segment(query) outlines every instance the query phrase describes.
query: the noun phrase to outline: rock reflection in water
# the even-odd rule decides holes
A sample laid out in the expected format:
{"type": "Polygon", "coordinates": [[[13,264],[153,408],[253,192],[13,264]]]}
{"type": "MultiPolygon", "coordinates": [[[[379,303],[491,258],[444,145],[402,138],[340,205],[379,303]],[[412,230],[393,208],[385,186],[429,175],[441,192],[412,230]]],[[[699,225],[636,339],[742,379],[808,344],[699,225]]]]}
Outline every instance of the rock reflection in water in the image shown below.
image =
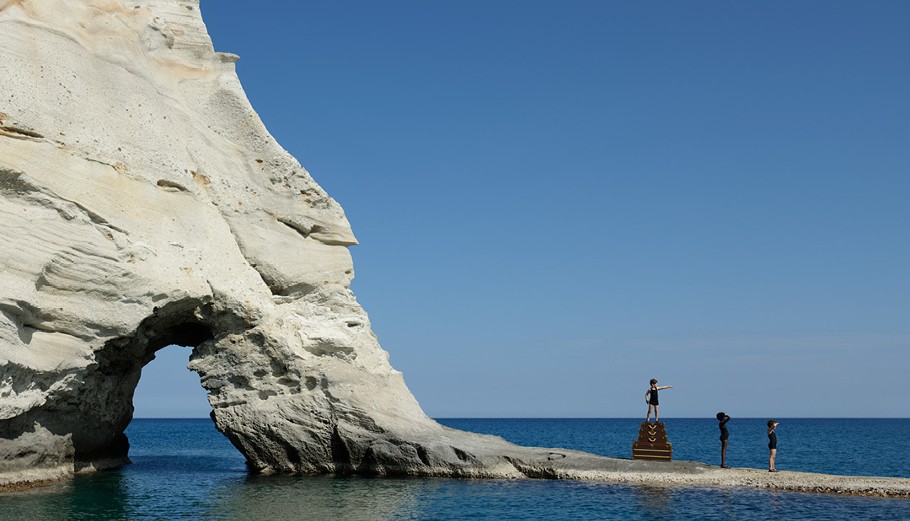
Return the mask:
{"type": "Polygon", "coordinates": [[[674,489],[667,487],[645,486],[632,487],[641,510],[656,519],[667,519],[672,512],[671,500],[674,489]]]}
{"type": "Polygon", "coordinates": [[[433,480],[401,479],[376,479],[353,477],[310,476],[302,477],[270,476],[252,476],[245,480],[220,487],[212,492],[219,498],[208,515],[216,519],[314,519],[360,521],[374,521],[378,519],[409,519],[418,511],[418,497],[434,487],[433,480]]]}

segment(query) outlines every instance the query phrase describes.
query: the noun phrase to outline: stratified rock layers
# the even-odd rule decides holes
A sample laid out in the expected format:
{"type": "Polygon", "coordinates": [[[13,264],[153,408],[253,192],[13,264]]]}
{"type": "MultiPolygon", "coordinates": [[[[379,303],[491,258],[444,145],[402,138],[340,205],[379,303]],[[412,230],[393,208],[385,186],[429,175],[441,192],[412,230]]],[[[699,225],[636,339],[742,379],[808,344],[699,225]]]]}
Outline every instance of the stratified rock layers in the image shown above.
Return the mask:
{"type": "Polygon", "coordinates": [[[610,459],[572,451],[517,447],[499,439],[444,428],[425,415],[373,335],[367,316],[349,289],[353,269],[348,247],[357,243],[341,208],[269,134],[247,100],[234,70],[235,55],[214,52],[195,0],[0,0],[0,391],[0,485],[62,478],[77,472],[127,463],[129,443],[123,433],[132,417],[132,397],[142,369],[158,349],[173,343],[194,347],[190,365],[207,391],[215,424],[246,457],[251,468],[260,472],[323,472],[451,476],[569,478],[628,483],[666,483],[719,486],[736,485],[910,497],[910,480],[737,472],[733,474],[686,462],[658,463],[610,459]]]}
{"type": "Polygon", "coordinates": [[[127,463],[129,444],[123,432],[132,418],[132,397],[142,369],[161,347],[174,343],[193,347],[190,365],[207,391],[215,424],[246,457],[251,468],[257,472],[344,473],[522,477],[566,456],[513,446],[498,438],[448,430],[426,416],[376,340],[367,316],[349,289],[354,272],[348,247],[357,243],[341,208],[270,135],[246,99],[234,69],[235,56],[214,51],[195,0],[0,0],[0,289],[0,484],[58,478],[77,472],[127,463]]]}
{"type": "Polygon", "coordinates": [[[128,442],[122,433],[132,417],[132,396],[142,368],[158,349],[173,342],[194,347],[190,365],[208,392],[215,424],[260,472],[474,473],[485,467],[456,442],[476,438],[447,430],[426,417],[377,342],[367,317],[348,287],[354,271],[348,247],[357,243],[341,208],[269,134],[245,97],[233,67],[237,56],[214,52],[195,0],[126,1],[112,0],[0,0],[0,289],[0,480],[36,479],[127,462],[128,442]]]}

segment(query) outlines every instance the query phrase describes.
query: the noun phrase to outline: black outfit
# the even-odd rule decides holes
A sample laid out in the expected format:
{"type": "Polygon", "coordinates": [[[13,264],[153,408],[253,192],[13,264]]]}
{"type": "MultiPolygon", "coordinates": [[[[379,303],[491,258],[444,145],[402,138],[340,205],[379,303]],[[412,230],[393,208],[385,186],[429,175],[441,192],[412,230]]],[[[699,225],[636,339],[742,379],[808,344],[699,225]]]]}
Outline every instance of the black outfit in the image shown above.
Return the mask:
{"type": "Polygon", "coordinates": [[[658,394],[658,390],[656,389],[649,389],[649,398],[648,403],[653,406],[657,406],[659,405],[658,394]]]}
{"type": "Polygon", "coordinates": [[[727,422],[730,420],[730,416],[725,416],[723,420],[720,420],[719,424],[720,432],[720,441],[726,441],[729,437],[729,433],[726,427],[727,422]]]}
{"type": "Polygon", "coordinates": [[[769,439],[769,443],[768,448],[771,449],[776,449],[777,447],[777,439],[776,432],[772,431],[768,434],[769,439]]]}

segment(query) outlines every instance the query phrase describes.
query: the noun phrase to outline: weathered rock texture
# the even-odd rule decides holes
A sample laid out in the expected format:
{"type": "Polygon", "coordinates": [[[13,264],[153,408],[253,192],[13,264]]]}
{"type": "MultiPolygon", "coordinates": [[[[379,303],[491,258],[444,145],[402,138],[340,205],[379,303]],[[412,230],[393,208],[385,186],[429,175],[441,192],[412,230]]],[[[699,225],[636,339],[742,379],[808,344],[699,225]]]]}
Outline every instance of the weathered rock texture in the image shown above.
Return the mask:
{"type": "Polygon", "coordinates": [[[132,416],[132,396],[142,369],[158,349],[172,343],[194,346],[190,365],[208,391],[214,422],[258,471],[396,473],[458,475],[522,475],[503,455],[504,441],[447,430],[426,417],[372,334],[368,318],[348,288],[354,273],[348,247],[357,243],[341,208],[269,134],[246,99],[234,70],[235,55],[214,52],[196,1],[26,0],[0,2],[0,268],[0,470],[10,482],[27,468],[31,479],[127,462],[128,443],[123,433],[132,416]]]}
{"type": "Polygon", "coordinates": [[[516,447],[498,438],[451,431],[427,417],[390,364],[349,288],[353,270],[348,247],[357,243],[341,208],[269,134],[246,99],[234,69],[235,56],[214,51],[195,0],[0,0],[0,419],[0,484],[63,477],[77,471],[126,463],[129,445],[123,433],[132,416],[132,397],[142,369],[160,348],[173,343],[194,347],[190,365],[208,391],[214,423],[247,458],[252,469],[263,472],[351,472],[484,477],[576,477],[622,481],[669,471],[690,477],[712,475],[703,465],[657,467],[570,452],[516,447]]]}

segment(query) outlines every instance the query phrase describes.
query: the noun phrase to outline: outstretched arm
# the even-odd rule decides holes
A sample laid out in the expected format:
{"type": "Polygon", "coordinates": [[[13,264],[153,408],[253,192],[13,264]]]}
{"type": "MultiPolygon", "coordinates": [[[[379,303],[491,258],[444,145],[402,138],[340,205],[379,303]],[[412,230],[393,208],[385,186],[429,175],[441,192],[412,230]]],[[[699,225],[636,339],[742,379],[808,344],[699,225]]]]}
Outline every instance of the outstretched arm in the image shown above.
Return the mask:
{"type": "Polygon", "coordinates": [[[669,389],[673,387],[674,386],[662,386],[657,388],[659,389],[657,390],[669,389]]]}

